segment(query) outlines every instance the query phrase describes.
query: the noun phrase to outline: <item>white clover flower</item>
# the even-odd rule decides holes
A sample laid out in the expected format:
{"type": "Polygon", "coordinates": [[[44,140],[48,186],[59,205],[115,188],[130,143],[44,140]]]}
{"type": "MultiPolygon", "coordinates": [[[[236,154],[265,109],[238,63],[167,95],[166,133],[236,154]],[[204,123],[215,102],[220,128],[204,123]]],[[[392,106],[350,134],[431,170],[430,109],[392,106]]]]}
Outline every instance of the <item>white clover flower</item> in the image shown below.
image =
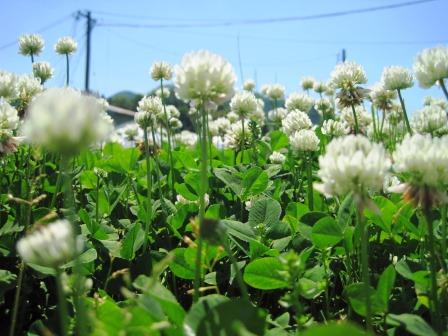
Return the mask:
{"type": "Polygon", "coordinates": [[[251,114],[253,114],[258,108],[258,104],[259,104],[257,99],[253,93],[248,91],[241,91],[236,93],[232,99],[231,98],[230,105],[231,111],[235,112],[241,119],[247,118],[251,114]]]}
{"type": "Polygon", "coordinates": [[[181,121],[177,118],[171,118],[169,121],[170,128],[174,129],[172,130],[177,130],[181,129],[183,125],[181,121]]]}
{"type": "Polygon", "coordinates": [[[393,100],[397,97],[397,90],[387,90],[382,82],[378,82],[370,88],[370,98],[374,106],[382,111],[386,111],[391,109],[393,100]]]}
{"type": "Polygon", "coordinates": [[[169,63],[161,61],[152,64],[150,71],[151,78],[156,81],[165,80],[170,80],[172,77],[172,67],[169,63]]]}
{"type": "Polygon", "coordinates": [[[292,110],[282,121],[282,130],[285,134],[290,135],[294,133],[303,129],[309,129],[312,127],[312,123],[309,117],[306,113],[296,110],[292,110]]]}
{"type": "Polygon", "coordinates": [[[428,96],[424,98],[424,103],[423,101],[424,106],[427,106],[436,105],[440,107],[446,111],[448,111],[448,103],[445,99],[430,97],[432,96],[428,96]]]}
{"type": "Polygon", "coordinates": [[[315,81],[315,79],[311,77],[303,77],[300,84],[303,90],[308,90],[313,89],[315,81]]]}
{"type": "Polygon", "coordinates": [[[270,156],[269,155],[269,159],[272,163],[283,164],[286,160],[286,156],[279,152],[275,151],[274,150],[270,156]]]}
{"type": "Polygon", "coordinates": [[[36,264],[42,266],[55,268],[60,266],[69,261],[74,256],[76,248],[71,224],[66,220],[58,220],[44,227],[42,227],[20,239],[17,244],[17,251],[24,262],[30,264],[36,264]]]}
{"type": "Polygon", "coordinates": [[[257,125],[262,126],[264,126],[265,122],[265,118],[266,118],[264,110],[264,103],[262,99],[258,99],[257,97],[257,109],[250,114],[248,116],[249,119],[257,123],[257,125]]]}
{"type": "Polygon", "coordinates": [[[58,40],[54,46],[54,50],[59,54],[62,55],[70,55],[76,52],[77,48],[77,43],[72,37],[66,36],[67,37],[62,37],[58,39],[58,40]]]}
{"type": "Polygon", "coordinates": [[[167,99],[170,97],[171,93],[170,89],[166,87],[164,87],[163,90],[163,98],[162,95],[162,90],[163,89],[159,88],[155,91],[155,95],[160,98],[167,99]]]}
{"type": "Polygon", "coordinates": [[[268,112],[268,119],[273,122],[276,123],[282,123],[282,122],[288,114],[288,110],[280,107],[281,108],[277,108],[268,112]]]}
{"type": "Polygon", "coordinates": [[[26,35],[22,35],[19,39],[19,53],[25,56],[38,56],[42,51],[44,47],[44,41],[42,37],[40,35],[36,34],[24,34],[26,35]]]}
{"type": "Polygon", "coordinates": [[[43,88],[41,84],[40,79],[35,77],[32,75],[21,75],[16,78],[16,89],[17,97],[20,101],[20,105],[25,108],[29,103],[38,93],[42,92],[43,88]]]}
{"type": "Polygon", "coordinates": [[[346,135],[350,132],[350,129],[345,122],[338,121],[331,119],[329,119],[324,121],[321,128],[321,132],[325,135],[332,137],[338,137],[346,135]]]}
{"type": "Polygon", "coordinates": [[[328,98],[323,98],[318,100],[317,100],[314,107],[321,117],[322,116],[326,117],[330,116],[333,116],[334,114],[334,110],[333,106],[331,102],[328,98]]]}
{"type": "Polygon", "coordinates": [[[237,150],[244,148],[248,145],[249,140],[252,136],[248,121],[244,119],[244,144],[243,141],[243,135],[242,124],[241,122],[233,123],[224,136],[224,144],[225,148],[229,148],[237,150]]]}
{"type": "Polygon", "coordinates": [[[137,138],[139,134],[138,127],[136,124],[129,124],[124,128],[123,132],[127,139],[127,140],[132,141],[133,141],[137,138]]]}
{"type": "Polygon", "coordinates": [[[320,141],[313,130],[307,129],[303,129],[299,131],[294,132],[290,138],[290,142],[291,146],[294,150],[301,151],[319,151],[319,145],[320,141]]]}
{"type": "Polygon", "coordinates": [[[186,101],[195,101],[200,103],[204,103],[209,101],[217,104],[221,104],[229,100],[234,95],[234,85],[236,80],[236,76],[230,63],[220,56],[206,51],[197,51],[185,54],[183,57],[180,66],[176,67],[175,72],[175,86],[177,94],[180,98],[186,101]]]}
{"type": "Polygon", "coordinates": [[[243,85],[243,89],[247,91],[253,91],[253,89],[254,89],[256,85],[254,80],[250,79],[246,79],[248,80],[245,80],[243,85]]]}
{"type": "Polygon", "coordinates": [[[322,82],[320,82],[316,81],[313,86],[313,90],[317,93],[320,94],[324,93],[327,89],[326,83],[322,82]]]}
{"type": "Polygon", "coordinates": [[[137,112],[134,117],[135,122],[143,129],[149,127],[154,124],[154,123],[159,116],[163,115],[163,105],[161,100],[159,97],[145,96],[139,102],[137,108],[137,112]]]}
{"type": "Polygon", "coordinates": [[[448,182],[448,136],[444,136],[439,138],[428,135],[415,134],[412,136],[406,136],[402,142],[397,147],[393,155],[395,173],[405,173],[410,175],[411,184],[418,185],[423,185],[435,188],[445,187],[448,182]]]}
{"type": "Polygon", "coordinates": [[[110,130],[110,124],[104,119],[104,104],[98,99],[92,96],[82,95],[79,91],[69,88],[51,88],[36,96],[31,103],[28,109],[27,117],[23,125],[23,135],[26,136],[27,140],[36,145],[40,145],[51,151],[72,154],[76,153],[83,148],[95,143],[100,143],[108,138],[110,130]]]}
{"type": "Polygon", "coordinates": [[[4,129],[13,130],[17,129],[19,124],[19,118],[17,110],[13,107],[5,100],[2,98],[0,98],[0,129],[4,129]]]}
{"type": "Polygon", "coordinates": [[[166,105],[166,111],[168,115],[168,118],[179,118],[180,116],[180,112],[175,105],[166,105]]]}
{"type": "Polygon", "coordinates": [[[221,117],[209,122],[209,130],[213,137],[214,136],[223,136],[231,126],[231,122],[227,118],[223,117],[221,117]]]}
{"type": "Polygon", "coordinates": [[[284,98],[285,91],[285,87],[283,85],[279,84],[270,84],[266,86],[266,88],[265,95],[269,97],[272,100],[279,100],[284,98]]]}
{"type": "Polygon", "coordinates": [[[0,97],[2,97],[6,100],[10,101],[14,99],[15,98],[17,94],[16,87],[16,76],[13,74],[8,72],[2,71],[0,71],[0,97]]]}
{"type": "Polygon", "coordinates": [[[177,142],[184,145],[188,147],[194,147],[196,144],[198,140],[198,135],[195,133],[190,131],[184,130],[175,135],[177,142]]]}
{"type": "Polygon", "coordinates": [[[417,79],[419,83],[422,88],[429,88],[434,85],[438,81],[448,78],[448,46],[438,46],[423,50],[417,57],[413,66],[413,70],[417,79]]]}
{"type": "Polygon", "coordinates": [[[49,62],[41,61],[42,62],[37,62],[33,63],[33,73],[35,77],[39,78],[41,83],[45,83],[48,79],[52,78],[53,76],[54,71],[49,62]]]}
{"type": "Polygon", "coordinates": [[[363,84],[367,82],[367,77],[365,72],[361,65],[351,61],[349,61],[342,63],[338,64],[334,69],[331,74],[331,78],[330,83],[333,87],[344,90],[350,89],[358,85],[363,84]]]}
{"type": "Polygon", "coordinates": [[[260,89],[261,94],[266,95],[267,95],[268,90],[270,85],[268,84],[263,84],[260,89]]]}
{"type": "Polygon", "coordinates": [[[307,113],[310,111],[314,104],[314,99],[307,94],[302,92],[300,93],[291,93],[286,100],[285,105],[288,111],[297,110],[307,113]]]}
{"type": "Polygon", "coordinates": [[[326,88],[324,94],[328,97],[332,98],[334,96],[335,90],[335,89],[331,82],[330,81],[325,84],[326,88]]]}
{"type": "Polygon", "coordinates": [[[383,146],[380,144],[370,142],[366,137],[359,135],[348,135],[348,136],[336,138],[331,141],[326,148],[326,153],[319,157],[319,167],[318,176],[323,182],[319,184],[315,184],[315,189],[322,193],[328,197],[339,196],[343,196],[350,192],[353,192],[358,195],[364,195],[368,190],[377,191],[381,189],[383,185],[383,181],[390,167],[391,163],[383,146]]]}
{"type": "MultiPolygon", "coordinates": [[[[358,125],[360,129],[364,129],[372,122],[372,118],[370,114],[368,114],[368,113],[363,106],[356,106],[355,108],[355,112],[357,117],[358,125]]],[[[341,112],[341,120],[343,121],[349,126],[353,129],[355,128],[355,121],[352,108],[350,107],[346,107],[348,108],[343,108],[341,112]]]]}
{"type": "Polygon", "coordinates": [[[421,134],[442,135],[448,133],[448,119],[446,111],[437,105],[429,105],[431,106],[426,106],[421,109],[414,114],[412,121],[412,125],[416,132],[421,134]]]}
{"type": "Polygon", "coordinates": [[[233,123],[239,120],[239,116],[233,111],[229,111],[231,112],[227,113],[226,118],[231,122],[229,123],[233,123]]]}
{"type": "Polygon", "coordinates": [[[382,75],[381,80],[386,90],[402,90],[413,86],[413,77],[411,71],[403,67],[399,66],[390,66],[385,68],[384,69],[382,75]]]}

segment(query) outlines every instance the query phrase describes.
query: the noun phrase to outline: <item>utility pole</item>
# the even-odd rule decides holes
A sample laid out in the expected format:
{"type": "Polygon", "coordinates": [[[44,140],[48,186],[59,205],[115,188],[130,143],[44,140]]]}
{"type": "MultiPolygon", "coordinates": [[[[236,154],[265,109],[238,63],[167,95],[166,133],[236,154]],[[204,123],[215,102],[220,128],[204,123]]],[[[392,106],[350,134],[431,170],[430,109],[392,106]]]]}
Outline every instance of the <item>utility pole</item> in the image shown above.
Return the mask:
{"type": "Polygon", "coordinates": [[[90,81],[90,65],[91,43],[91,36],[92,30],[96,21],[97,20],[92,19],[91,15],[91,11],[78,11],[76,17],[77,21],[81,17],[86,19],[86,48],[85,71],[85,91],[88,92],[90,91],[89,83],[90,81]]]}
{"type": "Polygon", "coordinates": [[[344,47],[342,50],[342,62],[344,63],[346,60],[346,50],[344,47]]]}

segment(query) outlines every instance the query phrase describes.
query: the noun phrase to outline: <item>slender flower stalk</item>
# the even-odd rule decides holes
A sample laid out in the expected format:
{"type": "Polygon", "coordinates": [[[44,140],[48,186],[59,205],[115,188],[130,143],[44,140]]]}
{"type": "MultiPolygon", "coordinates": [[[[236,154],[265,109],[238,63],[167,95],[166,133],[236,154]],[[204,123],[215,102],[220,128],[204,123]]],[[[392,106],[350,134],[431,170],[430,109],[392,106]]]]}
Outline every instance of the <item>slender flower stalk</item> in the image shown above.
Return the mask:
{"type": "Polygon", "coordinates": [[[60,327],[61,333],[63,336],[67,336],[68,334],[68,313],[67,304],[62,282],[62,273],[61,268],[57,267],[55,268],[56,272],[56,276],[55,276],[58,298],[58,304],[57,306],[59,314],[60,322],[60,327]]]}
{"type": "Polygon", "coordinates": [[[372,323],[372,311],[370,294],[370,286],[369,263],[368,257],[369,249],[369,234],[367,226],[363,216],[364,209],[362,205],[358,203],[357,220],[357,226],[359,227],[361,236],[361,242],[360,246],[361,254],[361,266],[362,282],[364,286],[366,314],[366,327],[369,332],[373,332],[372,323]]]}
{"type": "Polygon", "coordinates": [[[445,84],[444,79],[439,79],[438,82],[443,91],[446,98],[448,101],[448,91],[445,84]]]}
{"type": "Polygon", "coordinates": [[[308,205],[310,210],[312,211],[314,210],[314,206],[313,187],[312,166],[313,162],[312,157],[312,152],[309,152],[308,155],[306,168],[307,170],[307,183],[308,201],[308,205]]]}
{"type": "Polygon", "coordinates": [[[175,181],[174,176],[174,166],[172,152],[172,143],[171,139],[172,139],[171,133],[170,120],[169,120],[164,97],[164,93],[163,78],[160,78],[161,99],[162,101],[166,126],[167,135],[168,147],[168,151],[169,163],[170,167],[169,172],[171,179],[171,184],[170,188],[172,195],[171,195],[173,200],[174,198],[174,185],[175,181]]]}
{"type": "Polygon", "coordinates": [[[146,167],[147,194],[147,201],[145,231],[145,235],[143,247],[143,251],[146,251],[149,239],[148,235],[152,219],[152,177],[152,169],[151,165],[149,145],[148,136],[148,131],[146,126],[143,130],[144,134],[145,157],[146,167]]]}
{"type": "Polygon", "coordinates": [[[208,174],[207,145],[206,115],[206,112],[204,104],[201,104],[201,132],[200,141],[201,155],[200,182],[199,205],[199,233],[197,247],[197,251],[195,263],[194,297],[193,298],[195,303],[199,298],[199,289],[201,281],[202,250],[203,244],[202,238],[200,235],[202,228],[204,224],[205,212],[205,195],[208,189],[208,174]]]}
{"type": "Polygon", "coordinates": [[[23,281],[25,269],[25,263],[22,261],[20,265],[19,272],[18,280],[17,281],[17,287],[14,298],[14,304],[12,312],[10,329],[9,332],[9,336],[14,336],[16,327],[18,314],[18,310],[20,303],[21,292],[23,284],[23,281]]]}
{"type": "Polygon", "coordinates": [[[245,140],[246,140],[245,135],[245,130],[244,123],[245,125],[245,121],[242,117],[241,122],[242,131],[241,148],[241,164],[244,164],[244,158],[245,140]]]}
{"type": "Polygon", "coordinates": [[[75,224],[75,218],[76,208],[72,185],[72,181],[70,167],[70,157],[66,155],[61,155],[61,161],[60,174],[62,174],[62,180],[64,195],[64,206],[67,210],[67,218],[72,224],[73,237],[74,253],[74,266],[73,271],[75,275],[75,281],[73,293],[73,298],[76,314],[77,315],[75,328],[79,335],[83,335],[86,333],[87,321],[87,314],[83,300],[84,286],[85,281],[83,276],[81,273],[81,263],[79,257],[81,253],[76,243],[77,239],[77,232],[78,228],[75,224]]]}
{"type": "Polygon", "coordinates": [[[355,135],[359,134],[359,127],[358,118],[356,113],[355,106],[353,105],[351,105],[352,113],[353,113],[354,123],[354,128],[355,126],[354,131],[355,135]]]}
{"type": "Polygon", "coordinates": [[[405,105],[404,100],[402,96],[401,91],[400,89],[397,89],[397,91],[399,99],[402,109],[406,127],[408,133],[411,135],[413,134],[409,121],[407,114],[405,105]]]}
{"type": "Polygon", "coordinates": [[[448,266],[446,263],[448,250],[447,243],[448,232],[447,219],[447,215],[448,205],[444,204],[441,209],[441,227],[442,225],[441,232],[441,252],[442,266],[446,274],[448,271],[448,266]]]}
{"type": "Polygon", "coordinates": [[[68,88],[70,81],[70,72],[69,59],[69,55],[67,54],[65,54],[66,62],[66,85],[68,88]]]}
{"type": "Polygon", "coordinates": [[[433,221],[430,217],[428,209],[423,209],[423,213],[427,226],[427,237],[428,247],[430,254],[429,260],[430,270],[431,287],[430,291],[431,303],[431,318],[437,331],[441,331],[441,314],[440,305],[437,292],[438,285],[436,275],[437,277],[437,268],[436,264],[437,256],[435,247],[436,243],[435,242],[433,221]]]}

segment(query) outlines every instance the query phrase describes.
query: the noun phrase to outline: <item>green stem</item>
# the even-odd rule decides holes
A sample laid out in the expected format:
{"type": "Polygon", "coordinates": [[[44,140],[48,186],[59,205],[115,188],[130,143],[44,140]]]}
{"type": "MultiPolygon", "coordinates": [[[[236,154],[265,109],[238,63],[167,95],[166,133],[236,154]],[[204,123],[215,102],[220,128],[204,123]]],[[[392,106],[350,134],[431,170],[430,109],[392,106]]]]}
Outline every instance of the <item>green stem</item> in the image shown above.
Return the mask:
{"type": "Polygon", "coordinates": [[[63,289],[62,280],[62,272],[58,266],[56,269],[56,277],[55,275],[57,291],[58,299],[58,307],[57,305],[60,321],[60,327],[61,333],[63,336],[67,336],[68,334],[68,315],[67,304],[65,294],[63,289]]]}
{"type": "Polygon", "coordinates": [[[168,115],[166,110],[166,106],[164,96],[164,92],[163,79],[160,79],[160,83],[161,93],[162,98],[161,98],[163,105],[165,119],[166,125],[168,144],[168,151],[169,163],[170,167],[169,169],[169,173],[171,177],[171,185],[170,190],[172,194],[172,201],[174,198],[174,169],[172,153],[171,142],[171,133],[170,124],[168,119],[168,115]]]}
{"type": "Polygon", "coordinates": [[[70,70],[69,67],[69,55],[67,54],[65,54],[66,58],[66,85],[68,88],[70,80],[69,75],[70,70]]]}
{"type": "Polygon", "coordinates": [[[326,252],[324,249],[322,252],[322,263],[324,268],[325,278],[325,318],[328,319],[330,318],[330,311],[329,284],[329,277],[327,265],[327,257],[326,252]]]}
{"type": "Polygon", "coordinates": [[[149,146],[147,126],[143,129],[144,133],[145,159],[146,163],[146,168],[147,190],[147,205],[146,216],[145,231],[145,235],[143,247],[143,251],[145,252],[147,247],[149,230],[151,222],[152,214],[152,201],[151,197],[152,197],[151,193],[152,189],[151,178],[151,170],[150,155],[149,146]]]}
{"type": "Polygon", "coordinates": [[[99,224],[99,197],[100,181],[100,177],[97,173],[96,193],[96,198],[95,211],[95,215],[96,223],[99,224]]]}
{"type": "Polygon", "coordinates": [[[442,233],[441,231],[442,236],[441,241],[441,251],[442,251],[441,255],[444,272],[447,273],[447,237],[448,233],[447,220],[447,206],[445,203],[441,208],[441,223],[442,229],[441,227],[442,233]]]}
{"type": "Polygon", "coordinates": [[[351,105],[353,115],[355,124],[355,134],[359,134],[359,127],[358,120],[356,112],[354,105],[351,105]]]}
{"type": "Polygon", "coordinates": [[[55,204],[56,204],[57,194],[59,193],[62,183],[62,177],[61,166],[61,162],[59,162],[59,171],[57,177],[56,184],[54,192],[52,196],[51,204],[50,205],[50,209],[54,208],[55,204]]]}
{"type": "Polygon", "coordinates": [[[438,287],[437,282],[437,276],[436,257],[435,244],[433,223],[431,217],[430,219],[429,210],[423,210],[423,214],[427,225],[427,240],[430,256],[429,260],[430,268],[431,290],[430,289],[431,303],[430,305],[431,309],[431,321],[436,331],[441,336],[441,322],[440,307],[438,299],[437,290],[438,287]]]}
{"type": "Polygon", "coordinates": [[[448,91],[444,82],[444,79],[440,79],[439,82],[440,85],[442,89],[447,100],[448,100],[448,91]]]}
{"type": "MultiPolygon", "coordinates": [[[[154,155],[154,166],[157,176],[158,181],[157,185],[158,187],[159,197],[162,203],[166,202],[164,201],[165,197],[164,198],[163,191],[161,185],[162,179],[162,175],[160,170],[160,166],[156,155],[154,155]]],[[[152,135],[153,143],[156,144],[154,127],[152,125],[151,127],[151,131],[152,135]]]]}
{"type": "Polygon", "coordinates": [[[375,114],[375,109],[373,103],[371,106],[371,112],[373,123],[374,134],[374,138],[376,139],[378,138],[377,131],[377,124],[375,114]]]}
{"type": "Polygon", "coordinates": [[[384,125],[385,119],[385,110],[383,110],[382,113],[382,117],[380,129],[380,135],[382,138],[384,125]]]}
{"type": "Polygon", "coordinates": [[[308,152],[307,172],[307,183],[308,201],[308,205],[310,210],[313,211],[314,209],[313,189],[312,169],[312,152],[308,152]]]}
{"type": "Polygon", "coordinates": [[[213,176],[213,153],[212,148],[213,150],[213,145],[212,136],[209,129],[209,116],[207,112],[207,124],[206,122],[207,128],[208,143],[209,157],[209,164],[210,168],[211,176],[213,176]]]}
{"type": "Polygon", "coordinates": [[[244,118],[241,119],[242,128],[242,132],[241,147],[241,164],[244,164],[244,156],[245,138],[245,133],[244,122],[244,118]]]}
{"type": "Polygon", "coordinates": [[[223,237],[222,239],[222,243],[226,252],[228,255],[234,269],[236,279],[241,292],[243,298],[248,301],[250,300],[249,297],[247,288],[243,280],[243,277],[237,263],[236,259],[227,243],[226,238],[227,237],[223,237]]]}
{"type": "Polygon", "coordinates": [[[405,105],[404,101],[402,97],[401,90],[399,89],[397,89],[398,94],[399,98],[403,113],[403,115],[405,122],[406,127],[409,134],[411,135],[413,134],[409,121],[407,114],[405,105]]]}
{"type": "Polygon", "coordinates": [[[86,311],[84,305],[83,299],[84,291],[84,278],[81,272],[81,265],[79,257],[81,251],[78,250],[77,243],[77,238],[79,227],[75,222],[76,206],[72,186],[72,182],[70,168],[70,157],[63,155],[61,157],[61,164],[60,168],[63,176],[64,196],[64,206],[67,211],[67,218],[73,227],[73,236],[75,251],[73,273],[75,276],[75,282],[73,290],[73,300],[77,317],[75,326],[77,335],[86,335],[87,319],[86,311]]]}
{"type": "Polygon", "coordinates": [[[202,121],[201,126],[202,135],[200,140],[201,150],[201,171],[199,201],[199,230],[197,251],[196,255],[195,266],[194,293],[193,300],[196,303],[199,298],[199,290],[201,279],[202,248],[202,242],[201,233],[203,225],[205,213],[205,195],[207,191],[208,187],[207,164],[208,166],[207,153],[207,141],[206,118],[206,113],[203,102],[201,106],[202,121]]]}
{"type": "Polygon", "coordinates": [[[368,248],[369,240],[368,233],[368,229],[362,214],[363,210],[362,206],[358,206],[357,219],[360,231],[361,237],[361,265],[362,281],[364,285],[365,300],[366,312],[366,326],[369,333],[373,331],[372,327],[370,293],[370,282],[369,271],[368,248]]]}
{"type": "Polygon", "coordinates": [[[12,312],[11,325],[9,333],[9,336],[14,336],[15,334],[15,330],[17,322],[18,310],[20,302],[20,299],[23,282],[25,266],[24,262],[22,261],[20,265],[19,275],[18,277],[17,288],[15,293],[13,310],[12,312]]]}

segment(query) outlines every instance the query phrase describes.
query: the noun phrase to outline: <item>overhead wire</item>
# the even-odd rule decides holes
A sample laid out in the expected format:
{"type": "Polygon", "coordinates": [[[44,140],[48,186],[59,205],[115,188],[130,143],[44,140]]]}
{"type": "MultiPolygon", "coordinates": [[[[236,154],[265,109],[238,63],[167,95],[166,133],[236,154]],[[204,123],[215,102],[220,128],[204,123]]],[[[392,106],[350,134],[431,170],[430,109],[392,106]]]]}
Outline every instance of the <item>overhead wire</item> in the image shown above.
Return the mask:
{"type": "MultiPolygon", "coordinates": [[[[71,18],[73,17],[73,13],[69,15],[59,19],[55,21],[36,30],[36,32],[41,33],[49,30],[67,21],[67,19],[71,18]]],[[[1,46],[0,47],[0,51],[6,49],[15,45],[18,43],[16,38],[16,40],[9,42],[1,46]]]]}
{"type": "Polygon", "coordinates": [[[141,23],[117,22],[103,23],[98,23],[99,26],[138,28],[190,28],[201,27],[205,28],[216,27],[224,27],[239,25],[254,25],[278,23],[287,22],[316,20],[320,19],[338,17],[357,14],[388,10],[417,5],[436,1],[440,0],[415,0],[398,3],[371,7],[348,10],[332,12],[298,16],[294,16],[258,19],[228,20],[217,22],[218,20],[211,22],[179,23],[151,23],[147,24],[141,23]]]}

